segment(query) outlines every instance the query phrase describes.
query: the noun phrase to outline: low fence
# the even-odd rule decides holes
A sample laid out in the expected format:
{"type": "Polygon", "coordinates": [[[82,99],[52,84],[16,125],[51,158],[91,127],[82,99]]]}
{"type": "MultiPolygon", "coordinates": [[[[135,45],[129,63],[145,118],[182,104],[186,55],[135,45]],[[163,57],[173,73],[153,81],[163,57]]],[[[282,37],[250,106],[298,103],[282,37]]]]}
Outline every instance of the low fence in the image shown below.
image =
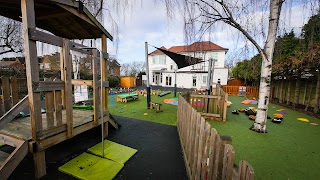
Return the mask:
{"type": "Polygon", "coordinates": [[[191,94],[190,97],[191,97],[189,102],[191,106],[195,109],[203,116],[207,119],[211,119],[225,122],[226,120],[227,104],[228,98],[228,94],[225,93],[220,87],[213,89],[213,93],[211,95],[203,94],[191,94]]]}
{"type": "Polygon", "coordinates": [[[246,96],[258,97],[259,95],[259,87],[253,86],[223,86],[223,91],[227,93],[229,95],[233,96],[237,96],[241,95],[246,96]]]}
{"type": "Polygon", "coordinates": [[[14,105],[18,103],[19,99],[18,87],[18,83],[17,78],[13,76],[9,77],[4,77],[3,75],[0,79],[0,89],[1,87],[0,96],[0,116],[11,109],[14,105]]]}
{"type": "Polygon", "coordinates": [[[225,179],[229,180],[230,179],[250,180],[254,179],[254,171],[247,161],[240,161],[239,168],[234,166],[234,158],[235,152],[231,144],[231,138],[227,136],[220,136],[214,128],[211,128],[210,124],[203,118],[199,112],[195,109],[181,96],[179,96],[178,115],[178,119],[177,126],[184,156],[185,163],[189,178],[190,179],[225,179]]]}

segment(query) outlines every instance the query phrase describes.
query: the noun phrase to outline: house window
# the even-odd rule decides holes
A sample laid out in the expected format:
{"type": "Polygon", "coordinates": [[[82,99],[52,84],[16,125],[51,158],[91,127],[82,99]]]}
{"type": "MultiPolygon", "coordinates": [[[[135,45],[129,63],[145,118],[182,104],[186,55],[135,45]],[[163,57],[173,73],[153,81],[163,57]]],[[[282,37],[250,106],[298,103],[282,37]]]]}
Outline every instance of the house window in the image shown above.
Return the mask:
{"type": "Polygon", "coordinates": [[[153,81],[151,82],[155,82],[155,75],[153,73],[153,81]]]}
{"type": "Polygon", "coordinates": [[[207,76],[203,76],[203,84],[206,84],[207,82],[207,76]]]}
{"type": "Polygon", "coordinates": [[[160,74],[160,82],[162,85],[162,81],[163,77],[162,79],[162,74],[160,74]]]}
{"type": "Polygon", "coordinates": [[[195,87],[196,87],[196,77],[195,76],[193,77],[192,86],[195,87]]]}
{"type": "Polygon", "coordinates": [[[172,84],[172,77],[171,76],[167,76],[166,79],[166,85],[171,86],[172,84]]]}
{"type": "Polygon", "coordinates": [[[158,56],[153,56],[153,64],[166,64],[166,57],[163,55],[156,55],[158,56]]]}
{"type": "Polygon", "coordinates": [[[173,65],[170,65],[170,69],[173,70],[173,65]]]}

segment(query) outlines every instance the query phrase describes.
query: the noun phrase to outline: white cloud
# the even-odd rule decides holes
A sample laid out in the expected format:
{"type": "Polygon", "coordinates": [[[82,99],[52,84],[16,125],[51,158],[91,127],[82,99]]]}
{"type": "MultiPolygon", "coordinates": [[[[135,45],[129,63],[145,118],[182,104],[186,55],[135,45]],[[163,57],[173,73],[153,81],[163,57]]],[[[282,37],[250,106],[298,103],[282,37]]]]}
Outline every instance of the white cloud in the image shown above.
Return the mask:
{"type": "MultiPolygon", "coordinates": [[[[119,47],[117,56],[122,64],[131,61],[145,61],[144,43],[145,41],[157,47],[164,46],[168,48],[172,46],[181,45],[185,44],[183,32],[183,21],[181,16],[176,12],[176,16],[169,20],[166,15],[166,10],[163,4],[159,3],[155,5],[153,0],[142,0],[142,6],[138,5],[130,12],[126,12],[125,23],[120,16],[114,18],[119,23],[119,47]]],[[[248,47],[251,43],[246,40],[237,30],[224,24],[219,24],[214,27],[214,32],[210,35],[206,33],[204,40],[210,39],[213,42],[221,46],[229,49],[227,57],[237,58],[237,60],[251,57],[258,52],[252,46],[248,47]]],[[[297,34],[301,32],[301,27],[305,24],[310,16],[311,12],[309,11],[310,7],[299,4],[285,4],[281,16],[279,31],[280,34],[294,29],[297,34]]],[[[253,18],[251,20],[256,31],[252,31],[255,35],[259,44],[263,47],[264,40],[259,32],[263,29],[266,35],[267,27],[267,21],[269,13],[261,13],[261,10],[268,10],[268,8],[259,8],[260,12],[256,12],[250,16],[253,18]],[[264,21],[260,21],[261,17],[263,17],[264,21]]],[[[115,50],[114,47],[109,46],[109,54],[115,54],[115,50]]],[[[149,46],[149,53],[155,49],[149,46]]]]}

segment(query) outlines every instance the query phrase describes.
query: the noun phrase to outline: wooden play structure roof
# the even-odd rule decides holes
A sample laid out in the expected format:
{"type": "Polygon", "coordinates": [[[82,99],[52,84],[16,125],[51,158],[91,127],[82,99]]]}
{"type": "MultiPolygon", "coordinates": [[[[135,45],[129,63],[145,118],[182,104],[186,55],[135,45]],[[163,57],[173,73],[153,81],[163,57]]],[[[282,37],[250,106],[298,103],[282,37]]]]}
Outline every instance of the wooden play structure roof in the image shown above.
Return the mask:
{"type": "MultiPolygon", "coordinates": [[[[52,33],[57,36],[64,38],[71,39],[92,39],[101,38],[102,33],[103,34],[112,41],[114,39],[109,33],[97,20],[88,10],[82,3],[77,1],[71,0],[34,0],[35,18],[36,23],[37,27],[43,29],[52,33]]],[[[0,0],[0,15],[6,17],[13,19],[13,20],[22,21],[21,8],[21,0],[0,0]]]]}

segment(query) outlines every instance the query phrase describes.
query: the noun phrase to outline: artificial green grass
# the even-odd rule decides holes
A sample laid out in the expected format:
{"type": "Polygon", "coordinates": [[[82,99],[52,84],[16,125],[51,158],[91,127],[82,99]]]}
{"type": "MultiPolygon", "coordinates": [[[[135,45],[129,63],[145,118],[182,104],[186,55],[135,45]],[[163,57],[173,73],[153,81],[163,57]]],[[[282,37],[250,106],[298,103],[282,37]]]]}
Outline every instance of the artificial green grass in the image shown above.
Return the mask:
{"type": "MultiPolygon", "coordinates": [[[[126,162],[137,152],[137,150],[114,142],[108,140],[104,140],[104,157],[108,159],[112,160],[116,162],[124,164],[126,162]]],[[[102,156],[101,149],[102,151],[102,143],[100,143],[88,149],[89,152],[96,155],[101,156],[102,156]]]]}
{"type": "Polygon", "coordinates": [[[310,123],[298,121],[297,118],[303,117],[308,119],[312,122],[320,124],[320,120],[310,116],[305,115],[296,111],[272,104],[269,105],[269,116],[272,117],[278,111],[275,111],[282,108],[289,114],[285,114],[281,124],[276,124],[268,120],[267,125],[268,133],[262,134],[249,130],[249,129],[253,123],[243,112],[236,116],[230,112],[235,109],[250,107],[257,107],[254,105],[244,105],[240,103],[246,98],[242,97],[229,97],[229,99],[233,104],[228,109],[227,118],[227,122],[225,123],[210,121],[212,127],[216,128],[219,134],[224,134],[232,137],[233,144],[235,151],[235,160],[237,164],[241,160],[246,160],[251,164],[255,172],[255,179],[318,179],[320,176],[320,145],[319,141],[320,133],[320,126],[312,126],[310,123]]]}
{"type": "MultiPolygon", "coordinates": [[[[166,104],[162,101],[165,99],[169,99],[173,97],[173,93],[170,94],[162,97],[160,97],[153,95],[151,97],[151,101],[162,104],[162,108],[163,112],[156,113],[156,109],[147,109],[147,104],[146,97],[140,95],[138,100],[128,101],[127,103],[121,102],[117,102],[115,108],[112,108],[112,107],[109,99],[109,110],[112,115],[120,116],[138,119],[152,122],[164,124],[169,125],[176,126],[177,120],[177,106],[166,104]],[[147,115],[143,115],[146,114],[147,112],[147,115]]],[[[110,95],[109,98],[111,98],[110,95]]]]}
{"type": "Polygon", "coordinates": [[[85,153],[84,153],[71,160],[67,163],[60,167],[59,166],[59,171],[60,171],[73,176],[79,179],[92,180],[110,180],[114,178],[123,167],[124,165],[121,163],[116,162],[96,156],[91,154],[85,153]]]}

